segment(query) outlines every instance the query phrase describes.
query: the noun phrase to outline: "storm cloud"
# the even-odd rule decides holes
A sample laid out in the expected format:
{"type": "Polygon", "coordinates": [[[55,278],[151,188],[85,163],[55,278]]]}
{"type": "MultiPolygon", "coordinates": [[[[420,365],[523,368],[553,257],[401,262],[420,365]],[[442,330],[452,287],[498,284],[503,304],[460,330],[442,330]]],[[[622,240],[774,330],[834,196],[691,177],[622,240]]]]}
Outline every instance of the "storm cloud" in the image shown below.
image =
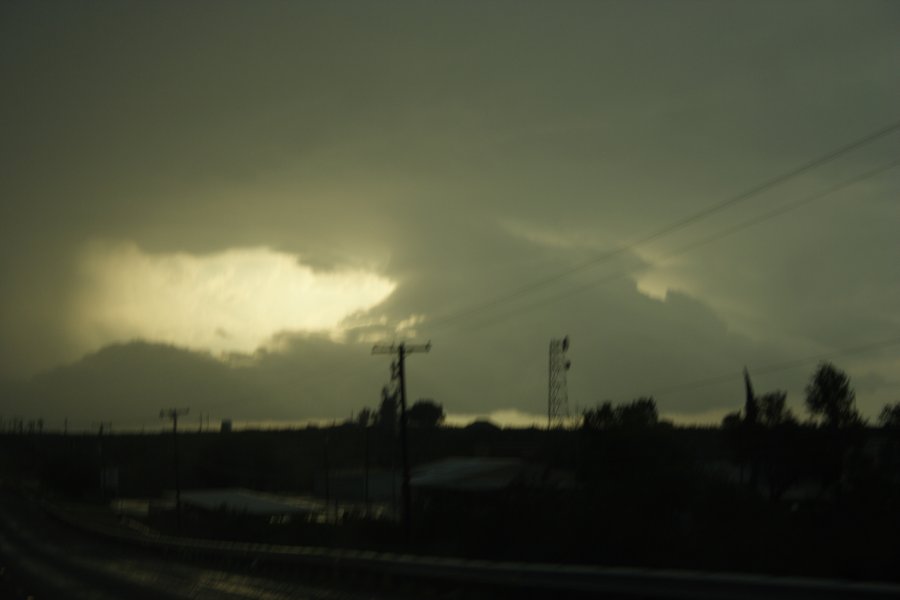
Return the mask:
{"type": "MultiPolygon", "coordinates": [[[[656,392],[661,410],[680,419],[714,420],[740,404],[740,369],[782,364],[803,357],[830,356],[854,378],[862,411],[871,416],[900,389],[898,346],[846,355],[844,349],[900,338],[899,169],[882,172],[798,208],[684,252],[684,248],[805,197],[813,196],[900,157],[900,133],[893,132],[734,206],[643,245],[631,242],[899,120],[900,8],[889,2],[576,2],[107,4],[5,3],[0,10],[0,72],[5,83],[0,116],[0,375],[9,381],[5,412],[62,419],[63,413],[153,423],[158,409],[176,401],[219,416],[254,420],[338,419],[375,402],[387,376],[387,361],[368,355],[373,340],[433,340],[433,351],[410,362],[410,394],[437,399],[450,412],[481,415],[507,409],[540,416],[546,412],[546,355],[549,338],[571,335],[570,408],[656,392]],[[155,264],[176,255],[196,263],[257,248],[295,261],[297,269],[327,278],[353,272],[390,285],[391,293],[377,305],[354,301],[322,331],[302,319],[286,320],[255,347],[189,343],[148,326],[125,327],[85,269],[85,256],[98,247],[132,252],[155,264]],[[663,393],[667,388],[733,372],[736,382],[663,393]],[[170,381],[165,388],[134,384],[142,378],[170,381]],[[85,319],[85,298],[104,318],[85,319]],[[559,276],[593,259],[595,266],[559,276]],[[516,295],[535,281],[548,284],[516,295]]],[[[787,389],[795,406],[814,362],[762,376],[757,387],[787,389]]],[[[231,315],[194,338],[225,340],[241,315],[231,315]]],[[[170,301],[160,285],[159,310],[192,304],[190,291],[170,301]]],[[[259,293],[259,312],[276,309],[259,293]]],[[[253,278],[241,292],[254,297],[253,278]]]]}

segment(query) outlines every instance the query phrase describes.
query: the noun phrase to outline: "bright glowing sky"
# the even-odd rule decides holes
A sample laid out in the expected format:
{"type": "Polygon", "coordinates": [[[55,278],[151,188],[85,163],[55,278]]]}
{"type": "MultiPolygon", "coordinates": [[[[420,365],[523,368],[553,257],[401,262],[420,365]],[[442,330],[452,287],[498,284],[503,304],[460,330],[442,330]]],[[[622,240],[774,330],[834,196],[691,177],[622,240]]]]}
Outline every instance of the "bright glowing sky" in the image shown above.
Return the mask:
{"type": "Polygon", "coordinates": [[[231,249],[207,256],[178,253],[146,254],[133,244],[108,244],[94,243],[87,248],[80,259],[81,292],[71,316],[73,330],[85,347],[99,347],[124,340],[143,339],[217,353],[251,353],[263,346],[273,336],[282,332],[324,332],[337,336],[342,320],[349,315],[376,306],[390,294],[395,285],[384,277],[360,271],[316,272],[300,262],[298,257],[264,248],[231,249]]]}

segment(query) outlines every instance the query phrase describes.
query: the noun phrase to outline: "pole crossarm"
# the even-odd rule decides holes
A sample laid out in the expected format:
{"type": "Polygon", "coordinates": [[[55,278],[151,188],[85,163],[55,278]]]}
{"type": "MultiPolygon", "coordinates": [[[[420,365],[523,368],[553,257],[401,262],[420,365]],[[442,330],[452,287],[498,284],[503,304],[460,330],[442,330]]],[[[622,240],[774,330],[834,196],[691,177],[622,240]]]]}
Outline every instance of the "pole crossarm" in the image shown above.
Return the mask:
{"type": "Polygon", "coordinates": [[[164,409],[160,411],[160,418],[168,418],[174,420],[189,413],[189,408],[172,408],[168,409],[164,409]]]}

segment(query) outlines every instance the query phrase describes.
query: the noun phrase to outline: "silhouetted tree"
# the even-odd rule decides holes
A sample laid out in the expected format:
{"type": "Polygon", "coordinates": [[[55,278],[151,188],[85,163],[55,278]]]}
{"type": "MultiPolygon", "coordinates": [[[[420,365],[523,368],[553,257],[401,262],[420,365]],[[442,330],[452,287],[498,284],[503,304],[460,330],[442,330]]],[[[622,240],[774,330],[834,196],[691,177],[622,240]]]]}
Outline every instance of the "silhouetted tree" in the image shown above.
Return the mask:
{"type": "Polygon", "coordinates": [[[730,448],[735,461],[740,468],[740,481],[744,481],[745,469],[750,473],[746,481],[749,488],[755,492],[767,491],[771,500],[778,500],[799,477],[800,472],[794,450],[798,435],[796,421],[786,405],[786,393],[782,391],[773,391],[760,396],[755,394],[748,371],[745,367],[744,374],[745,402],[743,411],[729,414],[723,420],[722,426],[726,443],[730,448]]]}
{"type": "Polygon", "coordinates": [[[760,418],[759,463],[771,501],[778,501],[790,487],[800,478],[802,470],[801,458],[797,452],[800,436],[799,425],[786,405],[786,391],[773,391],[758,398],[759,414],[760,418]]]}
{"type": "Polygon", "coordinates": [[[742,419],[740,411],[734,411],[734,412],[726,414],[722,422],[722,428],[726,430],[735,430],[741,425],[742,419]]]}
{"type": "Polygon", "coordinates": [[[593,409],[586,410],[583,415],[583,428],[591,430],[626,429],[636,429],[653,427],[659,423],[658,413],[654,399],[650,397],[641,397],[627,404],[614,406],[608,401],[593,409]]]}
{"type": "Polygon", "coordinates": [[[759,412],[762,425],[766,427],[771,428],[788,423],[796,422],[790,410],[786,406],[786,392],[782,391],[773,391],[765,394],[758,399],[759,412]]]}
{"type": "Polygon", "coordinates": [[[848,376],[828,362],[823,362],[818,367],[806,388],[806,406],[813,417],[821,420],[822,425],[834,428],[843,428],[861,424],[862,420],[855,407],[855,393],[850,386],[850,381],[848,376]]]}
{"type": "Polygon", "coordinates": [[[850,385],[850,379],[844,372],[827,362],[823,362],[818,366],[806,388],[806,405],[814,420],[821,425],[816,441],[816,446],[811,465],[818,474],[823,490],[832,489],[836,495],[842,495],[848,476],[848,465],[859,463],[860,453],[856,451],[861,447],[864,435],[864,423],[855,406],[855,394],[850,385]]]}
{"type": "Polygon", "coordinates": [[[445,418],[445,414],[442,405],[427,399],[422,399],[417,401],[408,409],[407,414],[408,423],[411,427],[424,428],[434,428],[440,426],[443,422],[445,418]]]}
{"type": "Polygon", "coordinates": [[[737,431],[741,473],[742,480],[745,465],[749,467],[749,485],[753,490],[757,489],[760,466],[760,455],[764,437],[759,420],[759,403],[755,395],[748,370],[745,366],[744,371],[745,395],[745,403],[741,428],[737,431]]]}
{"type": "Polygon", "coordinates": [[[727,415],[723,418],[722,427],[726,446],[728,447],[733,460],[739,468],[739,480],[742,484],[746,482],[745,471],[751,471],[749,482],[752,488],[754,478],[751,458],[752,454],[751,436],[743,415],[742,411],[737,411],[727,415]]]}
{"type": "Polygon", "coordinates": [[[631,403],[617,407],[618,419],[622,427],[627,428],[640,428],[653,427],[659,423],[658,413],[654,399],[651,397],[642,397],[632,401],[631,403]]]}
{"type": "Polygon", "coordinates": [[[879,417],[879,424],[883,427],[889,429],[900,430],[900,402],[891,405],[891,404],[884,405],[879,417]]]}
{"type": "Polygon", "coordinates": [[[745,431],[744,420],[742,411],[735,411],[726,415],[723,419],[721,427],[722,427],[725,443],[731,455],[733,460],[738,466],[740,470],[739,478],[742,484],[744,480],[744,472],[748,459],[748,454],[745,431]]]}
{"type": "Polygon", "coordinates": [[[584,411],[582,424],[585,429],[596,431],[610,429],[616,426],[616,414],[611,402],[605,401],[600,405],[593,409],[588,409],[584,411]]]}
{"type": "Polygon", "coordinates": [[[398,403],[395,392],[394,394],[387,385],[382,390],[382,398],[378,413],[376,422],[377,426],[387,432],[392,433],[396,431],[399,419],[398,403]]]}
{"type": "Polygon", "coordinates": [[[376,419],[376,416],[370,408],[366,407],[361,409],[357,416],[356,421],[357,424],[362,427],[367,427],[375,423],[376,419]]]}
{"type": "MultiPolygon", "coordinates": [[[[888,404],[883,407],[879,417],[879,422],[885,432],[886,443],[881,450],[881,460],[883,464],[883,470],[887,473],[892,474],[892,478],[897,481],[896,474],[900,472],[900,441],[900,402],[892,404],[888,404]]],[[[900,485],[897,490],[900,491],[900,485]]]]}
{"type": "Polygon", "coordinates": [[[745,391],[744,421],[749,424],[752,425],[757,423],[759,418],[759,406],[753,389],[748,370],[745,367],[744,371],[745,391]]]}

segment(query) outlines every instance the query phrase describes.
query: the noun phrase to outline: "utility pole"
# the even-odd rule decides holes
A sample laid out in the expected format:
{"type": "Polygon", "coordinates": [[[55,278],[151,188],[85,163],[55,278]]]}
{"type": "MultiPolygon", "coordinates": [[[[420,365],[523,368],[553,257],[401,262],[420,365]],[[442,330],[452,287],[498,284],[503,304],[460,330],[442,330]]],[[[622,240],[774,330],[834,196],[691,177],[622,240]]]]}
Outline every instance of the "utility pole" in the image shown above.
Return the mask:
{"type": "Polygon", "coordinates": [[[174,468],[175,491],[176,505],[176,512],[177,526],[180,531],[181,527],[181,510],[180,493],[179,470],[179,460],[177,430],[178,417],[188,414],[189,408],[172,408],[160,410],[160,419],[167,418],[172,419],[173,427],[173,446],[174,468]]]}
{"type": "Polygon", "coordinates": [[[402,471],[403,476],[402,483],[402,508],[404,527],[406,534],[407,541],[411,540],[411,498],[410,475],[407,429],[407,411],[405,373],[405,360],[407,355],[414,353],[426,353],[430,351],[431,343],[420,345],[408,345],[402,342],[398,345],[377,345],[373,347],[372,354],[396,354],[397,358],[392,367],[392,380],[398,381],[401,408],[400,419],[401,449],[402,471]]]}
{"type": "Polygon", "coordinates": [[[551,339],[549,347],[548,399],[548,430],[559,426],[563,426],[568,415],[567,379],[566,374],[572,363],[565,357],[569,346],[569,339],[566,335],[563,339],[551,339]]]}
{"type": "Polygon", "coordinates": [[[325,505],[326,523],[327,521],[331,495],[330,492],[330,468],[329,453],[330,433],[326,433],[325,436],[324,452],[325,484],[325,505]]]}
{"type": "Polygon", "coordinates": [[[370,504],[369,481],[369,423],[367,418],[365,423],[363,423],[364,433],[364,490],[365,516],[368,520],[370,516],[370,504]]]}
{"type": "Polygon", "coordinates": [[[104,421],[94,422],[91,425],[98,428],[97,448],[99,468],[99,474],[100,490],[101,496],[105,497],[106,483],[106,466],[104,458],[103,446],[104,442],[103,438],[104,432],[104,428],[107,427],[107,434],[111,433],[111,422],[104,421]]]}

